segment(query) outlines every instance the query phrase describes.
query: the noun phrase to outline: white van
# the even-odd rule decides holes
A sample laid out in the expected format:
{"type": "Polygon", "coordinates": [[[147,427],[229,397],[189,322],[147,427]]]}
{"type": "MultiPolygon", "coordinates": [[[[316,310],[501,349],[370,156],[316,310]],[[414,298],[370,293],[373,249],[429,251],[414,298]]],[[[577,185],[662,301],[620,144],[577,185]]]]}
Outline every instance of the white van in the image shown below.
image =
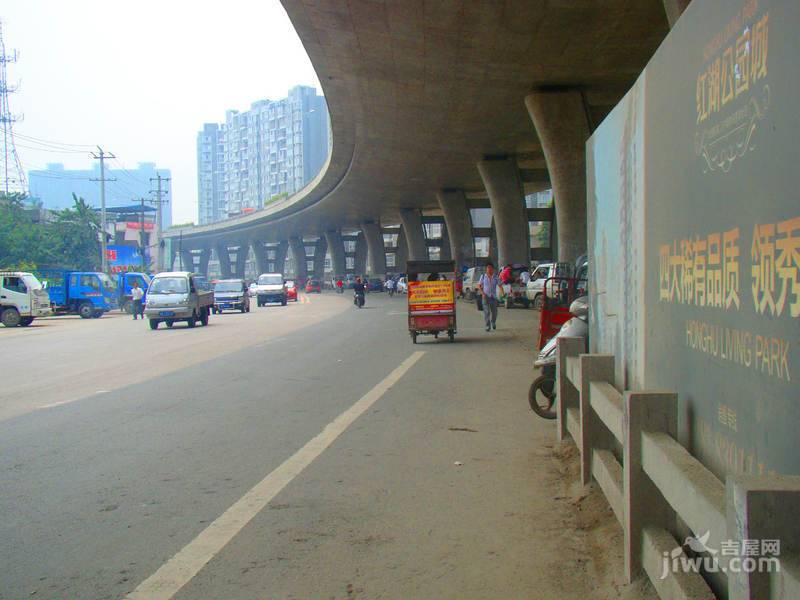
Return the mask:
{"type": "Polygon", "coordinates": [[[475,297],[477,289],[480,279],[484,272],[484,267],[471,267],[465,273],[462,282],[462,293],[467,300],[473,300],[475,297]]]}

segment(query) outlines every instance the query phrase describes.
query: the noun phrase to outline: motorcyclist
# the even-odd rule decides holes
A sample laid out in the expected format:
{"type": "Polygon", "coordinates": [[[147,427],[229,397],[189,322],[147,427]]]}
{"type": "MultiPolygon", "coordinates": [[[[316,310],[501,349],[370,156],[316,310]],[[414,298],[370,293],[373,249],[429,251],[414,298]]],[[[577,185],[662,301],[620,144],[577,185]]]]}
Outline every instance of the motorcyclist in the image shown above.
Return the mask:
{"type": "Polygon", "coordinates": [[[365,295],[366,287],[359,276],[356,280],[353,286],[354,294],[354,303],[363,305],[365,301],[365,295]]]}

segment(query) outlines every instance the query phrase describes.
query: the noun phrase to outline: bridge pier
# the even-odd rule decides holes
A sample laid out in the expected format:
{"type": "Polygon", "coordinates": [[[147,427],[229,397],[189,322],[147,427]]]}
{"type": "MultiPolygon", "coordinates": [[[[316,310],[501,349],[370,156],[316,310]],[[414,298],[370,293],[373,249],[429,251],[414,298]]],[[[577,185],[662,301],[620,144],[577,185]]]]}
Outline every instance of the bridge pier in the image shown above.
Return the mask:
{"type": "MultiPolygon", "coordinates": [[[[407,249],[407,260],[427,260],[427,248],[421,220],[421,211],[417,209],[400,209],[400,217],[406,245],[407,249]]],[[[405,269],[405,264],[402,268],[405,269]]]]}
{"type": "Polygon", "coordinates": [[[216,243],[215,248],[217,255],[220,268],[221,277],[224,279],[229,279],[233,278],[230,256],[227,245],[225,242],[220,241],[216,243]]]}
{"type": "Polygon", "coordinates": [[[249,254],[249,243],[241,242],[236,250],[235,269],[235,277],[237,278],[244,279],[247,259],[249,254]]]}
{"type": "Polygon", "coordinates": [[[331,230],[325,232],[325,239],[327,243],[327,248],[331,255],[333,274],[336,277],[345,275],[346,269],[346,259],[344,245],[340,230],[331,230]]]}
{"type": "Polygon", "coordinates": [[[250,244],[252,248],[256,264],[257,275],[265,273],[269,271],[269,265],[268,254],[271,250],[261,241],[257,240],[253,240],[250,244]]]}
{"type": "Polygon", "coordinates": [[[367,266],[366,271],[374,276],[383,276],[387,273],[386,256],[381,228],[379,224],[374,222],[364,222],[361,226],[362,231],[367,247],[367,266]]]}
{"type": "Polygon", "coordinates": [[[528,232],[528,223],[522,183],[515,161],[508,157],[486,159],[478,163],[477,167],[488,195],[493,215],[497,238],[498,255],[496,259],[499,266],[511,263],[519,263],[527,265],[529,261],[530,247],[528,232]]]}
{"type": "Polygon", "coordinates": [[[301,237],[294,236],[294,237],[289,238],[289,246],[291,249],[294,265],[294,276],[299,279],[304,279],[308,277],[306,259],[305,245],[301,237]]]}
{"type": "Polygon", "coordinates": [[[558,234],[558,256],[561,261],[573,261],[586,252],[587,245],[586,180],[585,144],[589,137],[590,130],[582,97],[577,90],[547,90],[529,94],[525,99],[525,103],[541,143],[553,188],[558,234]]]}
{"type": "Polygon", "coordinates": [[[198,272],[204,276],[208,278],[208,271],[209,261],[211,257],[211,249],[207,247],[200,250],[199,257],[198,272]]]}
{"type": "Polygon", "coordinates": [[[191,250],[187,249],[182,249],[179,253],[180,257],[181,265],[182,270],[189,271],[194,271],[194,258],[191,250]]]}
{"type": "Polygon", "coordinates": [[[288,242],[284,240],[274,246],[274,261],[268,261],[267,271],[285,274],[285,265],[288,248],[288,242]]]}
{"type": "Polygon", "coordinates": [[[324,281],[325,269],[325,260],[327,252],[327,243],[326,236],[320,236],[315,243],[315,250],[313,259],[314,267],[314,277],[320,281],[320,285],[324,281]]]}
{"type": "Polygon", "coordinates": [[[451,259],[455,261],[457,270],[466,265],[471,266],[474,262],[474,246],[472,234],[472,226],[465,195],[463,190],[443,190],[437,193],[437,198],[444,216],[446,233],[449,243],[451,259]]]}

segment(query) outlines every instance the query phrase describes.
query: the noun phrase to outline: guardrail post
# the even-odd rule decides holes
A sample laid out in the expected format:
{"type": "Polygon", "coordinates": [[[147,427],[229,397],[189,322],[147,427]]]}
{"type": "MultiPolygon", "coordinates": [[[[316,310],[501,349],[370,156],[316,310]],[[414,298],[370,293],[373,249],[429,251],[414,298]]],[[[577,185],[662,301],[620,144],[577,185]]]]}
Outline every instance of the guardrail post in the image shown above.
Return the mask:
{"type": "MultiPolygon", "coordinates": [[[[569,437],[567,429],[567,407],[579,408],[579,398],[578,391],[571,383],[566,375],[566,360],[568,356],[577,356],[585,350],[585,338],[571,337],[562,337],[557,340],[557,371],[556,375],[557,399],[557,438],[560,443],[569,437]]],[[[580,444],[580,440],[575,440],[576,444],[580,444]]]]}
{"type": "MultiPolygon", "coordinates": [[[[763,598],[782,598],[780,590],[770,590],[771,572],[773,580],[777,579],[774,572],[777,562],[788,556],[797,556],[800,546],[800,476],[730,476],[726,482],[727,535],[730,541],[735,541],[741,560],[736,571],[729,569],[728,578],[728,597],[732,600],[755,600],[763,598]],[[754,559],[754,563],[743,564],[749,558],[754,559]],[[778,548],[773,544],[778,540],[778,548]]],[[[782,597],[795,597],[790,594],[782,597]]]]}
{"type": "Polygon", "coordinates": [[[624,499],[624,554],[626,579],[629,583],[638,577],[642,569],[642,547],[644,526],[652,524],[670,531],[674,529],[675,516],[674,512],[642,468],[641,455],[642,431],[665,432],[677,438],[677,393],[646,391],[636,392],[626,391],[624,395],[623,481],[624,499]]]}
{"type": "Polygon", "coordinates": [[[579,358],[580,362],[580,376],[579,393],[581,436],[579,446],[581,450],[581,481],[583,485],[590,484],[592,477],[591,468],[593,448],[611,449],[613,445],[613,437],[591,408],[589,386],[592,381],[614,383],[614,356],[609,354],[581,354],[579,358]]]}

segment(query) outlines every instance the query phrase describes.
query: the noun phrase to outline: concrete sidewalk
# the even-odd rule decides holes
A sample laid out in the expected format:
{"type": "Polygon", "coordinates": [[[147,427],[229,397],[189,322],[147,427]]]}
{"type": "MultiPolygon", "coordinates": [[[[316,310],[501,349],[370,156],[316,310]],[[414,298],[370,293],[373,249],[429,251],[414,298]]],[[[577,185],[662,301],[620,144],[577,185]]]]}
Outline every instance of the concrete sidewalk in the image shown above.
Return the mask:
{"type": "Polygon", "coordinates": [[[581,488],[574,448],[556,448],[554,425],[535,416],[527,406],[537,313],[523,310],[501,310],[497,332],[484,333],[480,314],[472,304],[460,304],[457,343],[429,338],[414,346],[404,334],[404,303],[371,295],[367,306],[385,313],[368,331],[396,344],[408,343],[408,351],[425,350],[425,355],[409,373],[279,495],[175,597],[180,598],[560,598],[648,598],[654,593],[643,584],[628,587],[623,584],[622,533],[600,492],[581,488]]]}

